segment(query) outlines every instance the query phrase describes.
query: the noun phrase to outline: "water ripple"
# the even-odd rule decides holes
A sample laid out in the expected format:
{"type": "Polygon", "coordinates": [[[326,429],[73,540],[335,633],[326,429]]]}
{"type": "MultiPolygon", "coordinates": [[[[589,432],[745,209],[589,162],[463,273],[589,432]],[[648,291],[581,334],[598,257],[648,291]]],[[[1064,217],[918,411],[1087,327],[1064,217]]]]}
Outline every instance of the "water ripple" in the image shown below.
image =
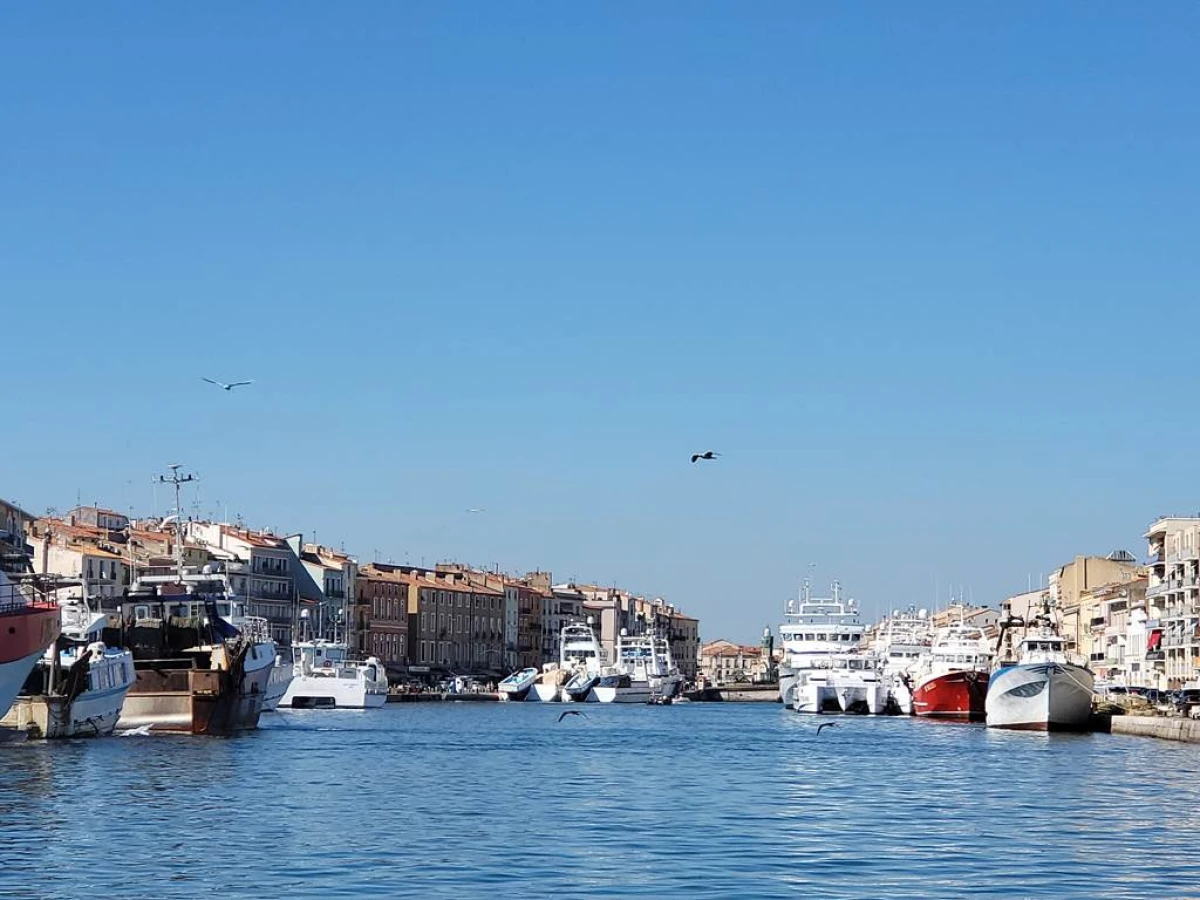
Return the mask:
{"type": "Polygon", "coordinates": [[[816,722],[769,705],[690,705],[664,708],[588,707],[586,717],[556,722],[560,708],[528,704],[406,704],[371,713],[312,711],[269,715],[258,733],[232,739],[126,738],[4,748],[0,761],[0,897],[150,897],[167,900],[219,893],[225,898],[455,897],[690,897],[953,898],[1127,898],[1200,896],[1200,860],[1191,848],[1200,823],[1200,788],[1190,776],[1200,762],[1200,748],[1119,737],[1031,735],[903,719],[846,719],[817,737],[816,722]]]}

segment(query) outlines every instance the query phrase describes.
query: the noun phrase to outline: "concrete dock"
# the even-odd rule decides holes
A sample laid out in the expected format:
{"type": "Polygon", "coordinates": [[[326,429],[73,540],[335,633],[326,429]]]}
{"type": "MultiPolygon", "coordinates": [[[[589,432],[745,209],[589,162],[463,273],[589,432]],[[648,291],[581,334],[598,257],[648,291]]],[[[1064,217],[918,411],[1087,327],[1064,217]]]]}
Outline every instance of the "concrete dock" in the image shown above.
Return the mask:
{"type": "Polygon", "coordinates": [[[1162,739],[1189,742],[1200,742],[1200,721],[1179,717],[1151,716],[1118,716],[1111,718],[1111,733],[1151,737],[1162,739]]]}

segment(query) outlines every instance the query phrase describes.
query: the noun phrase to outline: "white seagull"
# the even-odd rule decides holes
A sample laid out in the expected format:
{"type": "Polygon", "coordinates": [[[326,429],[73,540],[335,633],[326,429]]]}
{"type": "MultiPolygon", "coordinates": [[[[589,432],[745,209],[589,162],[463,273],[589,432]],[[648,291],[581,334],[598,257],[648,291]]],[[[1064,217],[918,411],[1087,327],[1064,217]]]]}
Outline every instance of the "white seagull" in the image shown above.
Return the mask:
{"type": "Polygon", "coordinates": [[[468,508],[466,511],[467,513],[472,514],[484,513],[486,510],[483,508],[468,508]]]}
{"type": "Polygon", "coordinates": [[[202,380],[219,387],[226,391],[231,391],[234,387],[253,384],[253,380],[232,382],[228,384],[204,377],[203,376],[202,380]]]}

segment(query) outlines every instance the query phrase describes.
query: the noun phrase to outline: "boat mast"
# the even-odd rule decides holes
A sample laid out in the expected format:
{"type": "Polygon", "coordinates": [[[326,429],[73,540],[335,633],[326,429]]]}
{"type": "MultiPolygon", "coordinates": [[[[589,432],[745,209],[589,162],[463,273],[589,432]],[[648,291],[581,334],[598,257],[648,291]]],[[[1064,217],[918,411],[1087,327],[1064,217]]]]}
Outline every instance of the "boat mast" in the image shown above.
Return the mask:
{"type": "Polygon", "coordinates": [[[175,558],[177,573],[181,586],[183,583],[184,557],[183,553],[184,527],[182,518],[181,495],[181,485],[196,480],[194,475],[190,474],[183,476],[179,474],[180,464],[172,464],[167,467],[171,470],[171,477],[160,475],[158,481],[165,484],[173,484],[175,496],[176,535],[175,552],[175,558]]]}

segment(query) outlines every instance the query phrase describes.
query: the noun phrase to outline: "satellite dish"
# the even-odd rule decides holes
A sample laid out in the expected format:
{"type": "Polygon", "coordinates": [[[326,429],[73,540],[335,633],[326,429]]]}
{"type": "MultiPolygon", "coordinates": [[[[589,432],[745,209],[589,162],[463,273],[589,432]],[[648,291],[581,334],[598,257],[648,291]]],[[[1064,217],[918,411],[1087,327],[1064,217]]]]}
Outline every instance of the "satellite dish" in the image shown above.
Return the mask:
{"type": "Polygon", "coordinates": [[[923,620],[927,617],[928,613],[925,608],[921,608],[918,612],[918,618],[923,620]]]}

